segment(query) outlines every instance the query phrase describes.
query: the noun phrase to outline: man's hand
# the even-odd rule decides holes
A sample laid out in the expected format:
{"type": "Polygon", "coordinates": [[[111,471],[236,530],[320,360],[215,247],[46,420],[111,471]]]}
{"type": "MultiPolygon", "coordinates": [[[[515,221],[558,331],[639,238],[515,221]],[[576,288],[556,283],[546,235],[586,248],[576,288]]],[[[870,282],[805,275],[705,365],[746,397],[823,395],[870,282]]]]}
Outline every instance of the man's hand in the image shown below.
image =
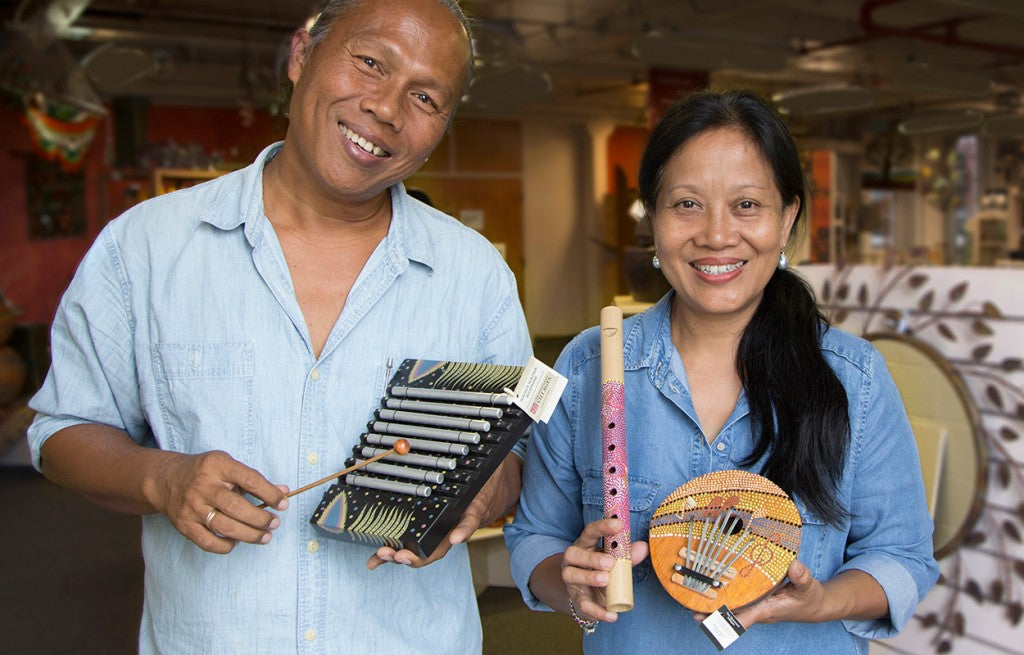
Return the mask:
{"type": "Polygon", "coordinates": [[[239,462],[220,450],[199,455],[169,454],[149,488],[152,504],[159,511],[167,515],[176,529],[205,551],[221,554],[229,553],[239,541],[256,544],[265,544],[271,540],[272,531],[280,525],[280,519],[269,511],[258,508],[241,494],[249,493],[279,510],[288,509],[287,487],[273,485],[257,471],[239,462]]]}
{"type": "Polygon", "coordinates": [[[443,557],[453,545],[466,542],[480,526],[487,525],[506,514],[517,504],[521,487],[522,460],[514,454],[509,454],[471,502],[459,522],[429,557],[423,558],[406,549],[396,551],[389,547],[381,547],[368,561],[368,568],[372,570],[387,562],[393,562],[417,568],[427,565],[443,557]]]}
{"type": "Polygon", "coordinates": [[[164,513],[180,533],[208,552],[223,554],[230,552],[238,541],[256,544],[267,543],[281,520],[269,511],[258,508],[242,494],[249,493],[279,511],[287,508],[287,487],[273,485],[263,475],[219,450],[193,455],[139,446],[122,430],[99,424],[80,424],[58,431],[44,443],[42,451],[43,472],[55,483],[74,489],[110,510],[140,514],[164,513]]]}

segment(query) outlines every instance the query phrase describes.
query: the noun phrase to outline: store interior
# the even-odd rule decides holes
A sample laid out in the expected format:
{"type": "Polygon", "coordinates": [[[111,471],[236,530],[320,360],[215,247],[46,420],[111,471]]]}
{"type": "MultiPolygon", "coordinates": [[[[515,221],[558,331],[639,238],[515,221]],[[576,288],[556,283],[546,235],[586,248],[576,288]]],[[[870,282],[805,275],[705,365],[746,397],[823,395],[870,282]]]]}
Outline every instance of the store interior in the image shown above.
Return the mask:
{"type": "MultiPolygon", "coordinates": [[[[1024,606],[1024,294],[1024,149],[1024,3],[1012,0],[467,0],[461,3],[474,20],[475,78],[442,145],[405,184],[493,242],[515,274],[538,358],[551,364],[568,338],[597,321],[601,306],[617,303],[627,314],[645,309],[669,288],[650,263],[651,235],[635,210],[638,163],[651,126],[670,101],[694,89],[746,88],[776,107],[798,140],[809,186],[808,229],[790,258],[816,291],[823,310],[841,328],[871,338],[883,350],[912,418],[937,529],[934,543],[944,575],[903,635],[871,647],[876,653],[1024,653],[1020,638],[1024,606]]],[[[82,256],[106,222],[142,200],[241,168],[288,129],[279,93],[279,73],[292,32],[314,11],[310,0],[241,3],[235,0],[0,0],[0,471],[5,530],[19,535],[2,546],[0,640],[13,640],[14,652],[128,652],[136,635],[141,586],[137,519],[106,513],[49,484],[31,468],[23,433],[32,414],[25,404],[47,373],[49,321],[82,256]]],[[[529,613],[511,588],[499,534],[481,534],[473,547],[487,652],[579,652],[580,636],[568,618],[529,613]]]]}

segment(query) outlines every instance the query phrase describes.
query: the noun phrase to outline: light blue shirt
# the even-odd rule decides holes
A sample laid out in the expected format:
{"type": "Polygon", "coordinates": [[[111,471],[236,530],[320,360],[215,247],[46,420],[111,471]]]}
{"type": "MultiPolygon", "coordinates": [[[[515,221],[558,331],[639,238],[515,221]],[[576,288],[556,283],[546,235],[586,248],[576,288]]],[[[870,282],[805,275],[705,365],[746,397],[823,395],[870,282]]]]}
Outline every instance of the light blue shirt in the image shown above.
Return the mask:
{"type": "MultiPolygon", "coordinates": [[[[53,367],[31,406],[40,413],[28,434],[37,467],[41,444],[57,430],[90,421],[124,429],[138,444],[186,453],[222,449],[274,482],[296,488],[341,469],[383,395],[390,359],[395,367],[407,357],[522,365],[532,350],[513,275],[491,243],[453,219],[408,197],[400,184],[391,189],[393,216],[389,232],[364,266],[319,358],[315,357],[282,250],[263,209],[262,170],[278,144],[266,148],[253,165],[207,183],[142,203],[108,225],[85,257],[58,309],[52,332],[53,367]]],[[[145,599],[139,649],[144,653],[469,653],[481,650],[481,630],[465,545],[456,546],[441,560],[417,571],[397,564],[366,570],[373,548],[324,538],[308,522],[327,486],[294,497],[267,546],[240,544],[228,555],[208,554],[180,535],[163,514],[144,515],[145,599]]]]}
{"type": "MultiPolygon", "coordinates": [[[[775,653],[867,653],[866,639],[892,636],[907,623],[920,600],[936,581],[939,570],[932,556],[932,523],[927,511],[915,442],[899,395],[880,354],[866,341],[831,328],[823,336],[822,351],[848,393],[852,437],[837,498],[852,516],[838,528],[826,525],[795,497],[804,523],[799,558],[822,583],[850,568],[867,572],[884,588],[891,613],[885,620],[755,625],[726,650],[731,655],[775,653]]],[[[672,343],[669,325],[670,293],[653,308],[623,322],[631,534],[635,540],[647,540],[652,513],[681,484],[708,472],[739,468],[753,446],[747,397],[743,394],[719,435],[710,446],[702,433],[679,355],[672,343]]],[[[593,327],[575,338],[565,349],[555,367],[570,380],[550,423],[535,425],[525,465],[521,503],[514,522],[505,532],[512,559],[512,574],[529,606],[549,610],[528,589],[529,575],[542,560],[564,551],[581,533],[584,525],[603,517],[600,405],[600,347],[598,330],[593,327]]],[[[587,653],[718,653],[692,616],[663,589],[647,558],[633,568],[635,606],[612,623],[603,623],[583,641],[587,653]]],[[[749,470],[759,471],[764,459],[749,470]]]]}

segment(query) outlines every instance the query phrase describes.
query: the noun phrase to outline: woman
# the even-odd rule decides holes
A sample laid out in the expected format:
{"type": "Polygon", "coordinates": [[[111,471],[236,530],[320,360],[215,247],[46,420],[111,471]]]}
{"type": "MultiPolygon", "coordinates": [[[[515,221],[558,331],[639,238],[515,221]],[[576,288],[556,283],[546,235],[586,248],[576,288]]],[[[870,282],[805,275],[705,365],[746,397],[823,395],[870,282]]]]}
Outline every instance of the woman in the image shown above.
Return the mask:
{"type": "Polygon", "coordinates": [[[640,196],[653,227],[658,265],[673,288],[655,307],[623,323],[635,607],[621,616],[603,609],[603,591],[613,559],[598,549],[600,539],[618,532],[619,520],[602,519],[599,333],[595,327],[582,333],[565,348],[556,366],[570,381],[552,421],[535,428],[526,461],[520,510],[506,532],[515,580],[532,608],[570,612],[586,633],[587,653],[662,652],[718,652],[687,612],[669,596],[652,573],[646,541],[651,514],[668,494],[690,479],[713,471],[742,468],[768,477],[791,495],[803,518],[802,547],[788,574],[788,584],[770,597],[735,614],[748,631],[729,647],[731,653],[818,652],[867,653],[866,639],[891,636],[901,629],[938,576],[915,443],[899,395],[880,355],[866,341],[827,327],[810,289],[787,266],[785,251],[805,203],[800,159],[790,133],[770,108],[747,92],[701,92],[673,106],[654,129],[640,165],[640,196]]]}

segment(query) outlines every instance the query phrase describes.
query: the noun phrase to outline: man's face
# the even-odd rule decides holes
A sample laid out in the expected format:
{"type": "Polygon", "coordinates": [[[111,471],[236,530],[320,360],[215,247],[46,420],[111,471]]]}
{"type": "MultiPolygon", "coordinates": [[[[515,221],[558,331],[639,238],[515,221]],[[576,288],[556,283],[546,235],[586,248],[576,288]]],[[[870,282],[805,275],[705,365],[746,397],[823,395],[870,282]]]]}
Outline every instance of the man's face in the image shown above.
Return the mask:
{"type": "Polygon", "coordinates": [[[325,39],[307,54],[308,33],[301,31],[294,36],[288,74],[294,85],[288,139],[295,143],[308,171],[335,200],[356,202],[375,197],[388,187],[416,172],[439,142],[459,101],[470,54],[468,39],[459,21],[436,0],[389,0],[385,2],[365,2],[340,16],[330,27],[325,39]]]}

